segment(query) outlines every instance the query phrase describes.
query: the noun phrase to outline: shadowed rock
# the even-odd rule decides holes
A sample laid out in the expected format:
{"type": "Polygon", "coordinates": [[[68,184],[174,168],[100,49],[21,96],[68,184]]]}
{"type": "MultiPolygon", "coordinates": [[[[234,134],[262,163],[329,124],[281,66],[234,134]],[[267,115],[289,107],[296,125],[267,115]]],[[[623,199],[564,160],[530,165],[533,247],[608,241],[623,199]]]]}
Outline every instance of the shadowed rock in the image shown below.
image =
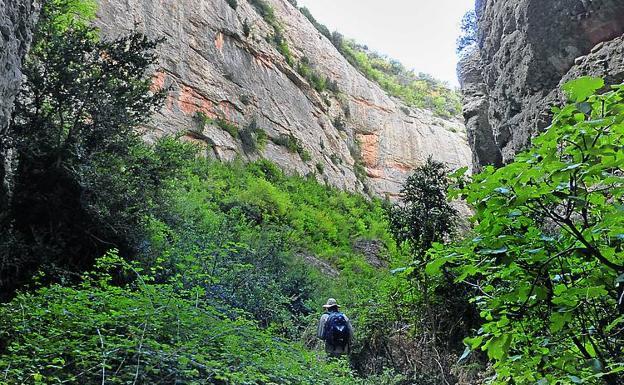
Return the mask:
{"type": "Polygon", "coordinates": [[[476,167],[509,162],[517,152],[527,147],[532,137],[549,124],[551,106],[563,101],[559,88],[563,81],[584,75],[605,76],[608,83],[620,83],[623,77],[622,64],[624,60],[621,36],[624,32],[624,2],[617,0],[559,0],[543,1],[521,0],[481,0],[476,3],[478,23],[478,53],[460,63],[459,72],[466,104],[464,112],[476,167]]]}

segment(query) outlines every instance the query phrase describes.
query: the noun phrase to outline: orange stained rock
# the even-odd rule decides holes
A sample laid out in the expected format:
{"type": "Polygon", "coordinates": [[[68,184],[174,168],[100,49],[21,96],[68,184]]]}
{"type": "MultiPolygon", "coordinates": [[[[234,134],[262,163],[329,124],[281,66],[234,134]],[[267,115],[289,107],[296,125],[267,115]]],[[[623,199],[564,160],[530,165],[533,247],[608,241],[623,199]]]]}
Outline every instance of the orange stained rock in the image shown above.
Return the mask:
{"type": "Polygon", "coordinates": [[[406,173],[413,171],[414,167],[414,166],[405,163],[397,162],[393,162],[388,164],[389,167],[395,169],[399,170],[406,173]]]}
{"type": "Polygon", "coordinates": [[[394,111],[390,108],[373,103],[371,100],[359,97],[353,96],[355,97],[352,97],[353,100],[357,105],[362,106],[366,108],[371,108],[375,109],[380,110],[387,113],[393,113],[394,111]]]}
{"type": "Polygon", "coordinates": [[[183,86],[179,93],[178,101],[178,105],[181,111],[187,114],[191,115],[197,112],[201,112],[205,113],[208,117],[216,117],[216,115],[213,111],[213,103],[205,98],[192,88],[187,86],[183,86]]]}
{"type": "Polygon", "coordinates": [[[215,38],[215,46],[221,53],[224,45],[224,35],[222,32],[218,32],[215,38]]]}
{"type": "Polygon", "coordinates": [[[152,83],[150,89],[153,92],[157,92],[163,90],[165,86],[166,77],[167,77],[166,73],[163,71],[156,71],[152,77],[152,83]]]}
{"type": "Polygon", "coordinates": [[[261,67],[265,67],[269,69],[273,68],[273,64],[269,56],[262,54],[254,55],[255,63],[261,67]]]}
{"type": "Polygon", "coordinates": [[[369,168],[374,168],[378,165],[379,161],[379,136],[376,134],[358,134],[357,137],[360,143],[361,149],[361,154],[364,165],[369,168]]]}
{"type": "Polygon", "coordinates": [[[381,169],[366,168],[366,172],[368,177],[375,179],[380,179],[384,177],[384,171],[381,169]]]}

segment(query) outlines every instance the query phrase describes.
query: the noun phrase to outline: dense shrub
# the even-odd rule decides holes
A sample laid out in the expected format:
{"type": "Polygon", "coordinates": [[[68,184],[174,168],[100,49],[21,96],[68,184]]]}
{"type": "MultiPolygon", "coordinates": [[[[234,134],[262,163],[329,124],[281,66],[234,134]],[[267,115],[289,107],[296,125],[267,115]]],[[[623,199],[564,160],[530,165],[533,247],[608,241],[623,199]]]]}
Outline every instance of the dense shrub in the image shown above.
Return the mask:
{"type": "Polygon", "coordinates": [[[514,162],[497,170],[490,167],[474,177],[460,192],[475,209],[475,238],[454,247],[436,249],[433,260],[427,268],[432,275],[452,272],[456,281],[471,285],[478,291],[473,298],[481,313],[483,325],[467,342],[468,350],[483,350],[494,363],[496,374],[493,384],[524,383],[549,384],[621,384],[624,355],[622,348],[622,275],[624,271],[622,206],[624,193],[622,151],[624,132],[624,90],[621,85],[602,95],[594,94],[605,86],[601,79],[579,78],[564,86],[572,102],[556,110],[550,129],[533,140],[531,148],[516,157],[514,162]]]}
{"type": "Polygon", "coordinates": [[[160,158],[153,148],[144,145],[136,131],[137,126],[146,122],[162,102],[164,95],[150,91],[151,81],[146,72],[156,61],[155,48],[158,43],[138,34],[112,40],[98,39],[96,31],[80,16],[93,11],[91,2],[59,0],[45,3],[34,36],[33,46],[23,66],[25,77],[12,117],[12,138],[17,166],[14,175],[14,198],[0,226],[0,253],[2,260],[0,271],[0,286],[4,294],[24,282],[35,270],[43,266],[65,277],[90,265],[95,258],[111,247],[120,248],[126,256],[137,246],[142,236],[143,219],[162,202],[163,184],[173,170],[162,168],[160,158]]]}
{"type": "Polygon", "coordinates": [[[99,263],[104,269],[87,276],[80,286],[73,288],[54,285],[29,294],[21,294],[8,304],[0,305],[0,336],[4,342],[0,358],[0,368],[5,384],[36,384],[65,382],[89,384],[96,383],[135,383],[262,384],[266,383],[327,384],[359,384],[343,361],[328,362],[305,350],[301,345],[283,340],[261,330],[237,311],[213,306],[207,298],[205,289],[197,286],[181,287],[177,281],[155,284],[152,276],[121,262],[114,254],[110,254],[99,263]],[[120,267],[135,279],[132,284],[113,286],[110,273],[118,271],[120,267]]]}

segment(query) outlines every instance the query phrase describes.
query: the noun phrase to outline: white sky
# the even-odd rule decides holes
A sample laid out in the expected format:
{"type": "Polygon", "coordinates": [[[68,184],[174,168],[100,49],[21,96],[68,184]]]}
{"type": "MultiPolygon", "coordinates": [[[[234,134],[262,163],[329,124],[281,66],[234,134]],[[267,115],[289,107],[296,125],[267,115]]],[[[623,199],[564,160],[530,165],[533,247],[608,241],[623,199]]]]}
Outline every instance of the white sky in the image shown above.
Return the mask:
{"type": "Polygon", "coordinates": [[[331,31],[337,30],[347,37],[352,38],[378,52],[398,60],[408,68],[412,68],[417,72],[428,73],[441,80],[446,81],[452,86],[458,86],[456,71],[457,58],[455,51],[455,44],[459,31],[460,21],[465,12],[474,7],[474,0],[298,0],[299,6],[306,6],[318,21],[328,26],[331,31]]]}

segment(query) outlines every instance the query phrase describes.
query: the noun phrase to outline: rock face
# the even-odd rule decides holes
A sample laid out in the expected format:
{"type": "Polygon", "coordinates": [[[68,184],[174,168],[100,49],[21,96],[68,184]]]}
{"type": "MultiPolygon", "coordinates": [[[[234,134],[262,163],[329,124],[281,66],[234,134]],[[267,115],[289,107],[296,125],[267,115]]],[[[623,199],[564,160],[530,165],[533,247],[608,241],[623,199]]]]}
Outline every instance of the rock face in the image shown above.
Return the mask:
{"type": "Polygon", "coordinates": [[[474,155],[473,160],[477,168],[487,164],[500,165],[511,160],[516,153],[527,146],[531,137],[549,124],[550,106],[563,100],[559,90],[562,83],[575,77],[586,75],[605,77],[608,83],[618,83],[624,80],[624,48],[621,36],[624,32],[624,2],[620,0],[478,0],[476,6],[478,25],[478,47],[461,61],[458,71],[465,99],[464,111],[469,139],[474,155]]]}
{"type": "Polygon", "coordinates": [[[241,156],[246,159],[268,158],[288,170],[302,174],[315,173],[318,179],[340,188],[352,191],[369,190],[379,196],[396,195],[408,173],[430,155],[454,168],[470,165],[470,154],[463,125],[459,121],[439,119],[427,111],[408,108],[401,102],[388,96],[379,86],[371,82],[347,62],[329,41],[287,0],[268,0],[296,62],[306,62],[317,73],[336,82],[340,92],[317,92],[268,41],[274,30],[247,0],[229,1],[224,0],[176,1],[144,0],[101,0],[97,24],[105,35],[111,36],[137,29],[152,37],[166,37],[160,48],[161,62],[154,75],[154,86],[168,89],[169,96],[165,107],[148,128],[148,137],[169,133],[185,133],[190,138],[209,144],[207,150],[210,155],[226,160],[241,156]],[[260,152],[246,153],[242,142],[215,124],[199,125],[195,117],[199,111],[211,118],[224,120],[244,130],[253,122],[268,135],[270,140],[260,152]],[[298,153],[287,149],[283,142],[290,134],[304,146],[298,153]]]}
{"type": "Polygon", "coordinates": [[[10,143],[6,143],[8,124],[13,107],[13,103],[21,82],[22,74],[20,70],[23,59],[30,45],[32,37],[32,31],[35,24],[39,6],[37,1],[29,0],[0,0],[0,217],[6,206],[11,187],[10,175],[11,161],[10,143]]]}

